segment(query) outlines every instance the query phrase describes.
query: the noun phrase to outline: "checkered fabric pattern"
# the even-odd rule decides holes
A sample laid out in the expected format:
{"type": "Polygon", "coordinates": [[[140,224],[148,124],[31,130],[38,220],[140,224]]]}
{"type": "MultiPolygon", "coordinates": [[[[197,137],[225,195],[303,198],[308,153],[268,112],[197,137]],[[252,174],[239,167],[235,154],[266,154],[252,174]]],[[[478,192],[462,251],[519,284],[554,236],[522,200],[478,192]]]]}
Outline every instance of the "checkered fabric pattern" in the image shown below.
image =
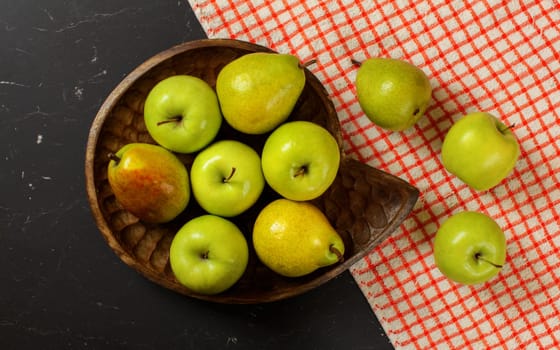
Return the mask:
{"type": "Polygon", "coordinates": [[[319,62],[310,68],[328,89],[339,115],[347,154],[368,164],[405,179],[421,191],[420,199],[409,217],[391,237],[351,268],[351,272],[396,349],[560,349],[560,100],[560,6],[557,0],[473,1],[420,0],[412,2],[388,0],[370,1],[342,0],[323,1],[279,0],[188,0],[210,38],[234,38],[254,42],[284,53],[296,54],[303,62],[315,58],[319,62]],[[521,145],[521,155],[512,174],[498,186],[486,192],[473,191],[442,167],[440,155],[442,141],[451,124],[464,114],[477,110],[492,112],[512,128],[521,145]],[[373,125],[364,115],[357,102],[354,83],[356,68],[349,59],[361,60],[373,56],[400,58],[421,67],[429,77],[433,88],[433,100],[424,118],[414,127],[403,132],[387,132],[373,125]],[[448,281],[435,267],[432,249],[433,239],[439,225],[452,214],[464,210],[482,211],[493,217],[505,232],[508,241],[506,265],[500,274],[488,283],[475,286],[461,286],[448,281]]]}

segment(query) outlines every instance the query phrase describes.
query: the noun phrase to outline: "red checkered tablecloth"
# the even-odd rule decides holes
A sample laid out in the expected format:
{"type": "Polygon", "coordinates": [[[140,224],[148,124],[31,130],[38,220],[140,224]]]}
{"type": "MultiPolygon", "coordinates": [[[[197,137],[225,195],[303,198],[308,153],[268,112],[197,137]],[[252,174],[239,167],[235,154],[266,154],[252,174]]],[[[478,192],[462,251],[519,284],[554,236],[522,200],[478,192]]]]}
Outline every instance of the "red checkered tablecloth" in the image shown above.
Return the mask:
{"type": "Polygon", "coordinates": [[[327,1],[277,0],[236,1],[232,0],[188,0],[210,38],[234,38],[254,42],[281,52],[295,54],[303,61],[315,58],[319,62],[311,68],[330,93],[343,128],[345,151],[353,157],[406,180],[421,190],[421,196],[411,215],[391,237],[351,268],[351,272],[396,349],[560,349],[560,52],[560,6],[557,0],[473,1],[372,1],[338,0],[327,1]],[[512,174],[498,186],[488,192],[475,192],[444,170],[440,160],[441,142],[453,122],[465,114],[476,110],[489,111],[509,125],[515,123],[514,132],[521,144],[521,156],[512,174]],[[424,118],[414,127],[403,132],[387,132],[373,125],[362,112],[356,99],[354,83],[356,69],[349,59],[365,59],[371,55],[404,59],[422,68],[429,76],[433,89],[433,100],[424,118]],[[433,237],[439,225],[452,214],[464,210],[482,211],[493,217],[504,230],[508,241],[506,266],[497,277],[482,285],[462,286],[450,282],[435,268],[432,250],[433,237]]]}

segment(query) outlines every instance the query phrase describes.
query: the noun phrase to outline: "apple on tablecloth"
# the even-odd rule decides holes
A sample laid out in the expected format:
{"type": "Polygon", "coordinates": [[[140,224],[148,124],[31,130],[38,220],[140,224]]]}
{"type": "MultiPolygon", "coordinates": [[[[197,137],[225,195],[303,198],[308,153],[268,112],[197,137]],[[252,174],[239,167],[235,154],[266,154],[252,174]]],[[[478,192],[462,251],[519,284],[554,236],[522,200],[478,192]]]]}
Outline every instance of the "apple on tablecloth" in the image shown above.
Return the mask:
{"type": "Polygon", "coordinates": [[[443,165],[446,169],[472,188],[481,191],[490,189],[497,185],[510,174],[516,163],[520,153],[519,145],[510,127],[503,123],[490,113],[482,112],[474,112],[463,117],[453,125],[447,133],[444,139],[441,152],[443,165]]]}
{"type": "Polygon", "coordinates": [[[479,212],[465,211],[453,215],[444,222],[437,231],[434,243],[434,256],[436,265],[443,274],[454,281],[463,284],[477,284],[487,281],[499,273],[505,262],[506,256],[506,238],[501,228],[491,217],[479,212]]]}

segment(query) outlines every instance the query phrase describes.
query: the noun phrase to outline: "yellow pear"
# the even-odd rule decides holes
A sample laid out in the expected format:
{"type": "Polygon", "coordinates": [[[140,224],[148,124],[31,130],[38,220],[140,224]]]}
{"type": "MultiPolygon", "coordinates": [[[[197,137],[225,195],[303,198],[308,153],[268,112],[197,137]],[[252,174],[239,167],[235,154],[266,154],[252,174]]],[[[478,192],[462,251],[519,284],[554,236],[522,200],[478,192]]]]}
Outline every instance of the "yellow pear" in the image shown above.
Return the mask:
{"type": "Polygon", "coordinates": [[[278,274],[288,277],[297,277],[306,275],[320,268],[342,261],[344,253],[344,242],[325,216],[317,207],[308,202],[301,202],[284,199],[278,199],[267,205],[259,214],[255,222],[253,230],[253,245],[258,256],[262,263],[278,274]]]}
{"type": "Polygon", "coordinates": [[[249,134],[262,134],[270,131],[282,123],[288,118],[304,88],[306,81],[304,67],[295,56],[288,54],[257,52],[239,57],[226,65],[218,75],[216,83],[216,90],[223,116],[229,125],[239,131],[249,134]]]}

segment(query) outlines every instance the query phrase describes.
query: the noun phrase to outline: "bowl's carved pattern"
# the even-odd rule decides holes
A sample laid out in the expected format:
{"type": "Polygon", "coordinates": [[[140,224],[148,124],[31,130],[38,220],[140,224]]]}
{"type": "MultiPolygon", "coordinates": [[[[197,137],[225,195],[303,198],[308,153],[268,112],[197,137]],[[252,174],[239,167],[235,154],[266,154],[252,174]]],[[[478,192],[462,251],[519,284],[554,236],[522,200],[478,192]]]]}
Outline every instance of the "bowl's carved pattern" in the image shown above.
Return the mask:
{"type": "MultiPolygon", "coordinates": [[[[107,180],[108,154],[131,142],[155,143],[147,132],[143,119],[143,103],[151,88],[159,81],[171,75],[188,74],[202,78],[213,87],[220,69],[230,61],[244,54],[255,51],[269,51],[264,47],[232,40],[202,40],[177,46],[157,55],[140,66],[119,84],[101,107],[91,128],[86,156],[86,177],[89,200],[96,222],[108,244],[123,261],[154,282],[183,294],[211,301],[227,303],[253,303],[277,300],[297,295],[323,284],[347,269],[385,239],[407,216],[417,199],[419,191],[402,180],[344,155],[342,151],[342,136],[336,112],[325,90],[315,76],[308,71],[306,86],[289,120],[308,120],[323,126],[333,134],[339,143],[342,157],[340,169],[335,181],[325,194],[313,201],[324,213],[343,238],[347,247],[344,262],[317,271],[301,278],[285,278],[274,273],[260,263],[251,248],[248,269],[239,282],[226,292],[213,296],[198,295],[180,285],[174,277],[169,265],[169,248],[175,232],[190,219],[204,213],[193,197],[184,213],[170,223],[156,225],[144,223],[122,208],[114,196],[107,180]]],[[[259,201],[250,209],[233,220],[245,234],[250,247],[252,225],[260,209],[279,196],[267,186],[259,201]]],[[[267,135],[244,135],[230,128],[224,121],[217,139],[234,138],[247,143],[260,152],[267,135]]],[[[177,154],[189,170],[195,155],[177,154]]]]}

